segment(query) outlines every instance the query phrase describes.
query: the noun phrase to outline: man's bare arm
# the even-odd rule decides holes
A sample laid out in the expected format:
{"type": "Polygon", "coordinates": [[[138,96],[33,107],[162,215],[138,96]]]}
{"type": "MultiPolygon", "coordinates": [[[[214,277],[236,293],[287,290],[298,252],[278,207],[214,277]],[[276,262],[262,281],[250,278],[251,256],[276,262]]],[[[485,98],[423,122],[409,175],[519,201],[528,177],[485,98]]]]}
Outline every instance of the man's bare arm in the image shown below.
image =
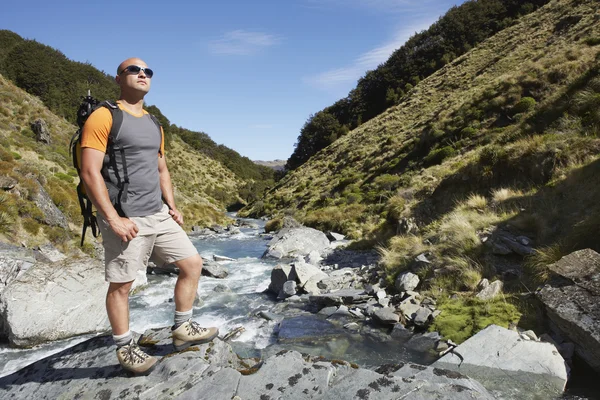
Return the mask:
{"type": "Polygon", "coordinates": [[[111,202],[101,172],[105,153],[92,148],[82,148],[81,178],[83,182],[88,196],[98,211],[105,217],[111,228],[124,242],[130,241],[137,236],[138,229],[134,222],[127,218],[120,217],[111,202]]]}
{"type": "Polygon", "coordinates": [[[170,209],[170,213],[173,218],[179,225],[183,225],[184,221],[183,216],[177,209],[175,205],[172,182],[170,176],[167,166],[164,154],[161,158],[159,156],[158,165],[160,181],[160,186],[163,197],[170,209]]]}

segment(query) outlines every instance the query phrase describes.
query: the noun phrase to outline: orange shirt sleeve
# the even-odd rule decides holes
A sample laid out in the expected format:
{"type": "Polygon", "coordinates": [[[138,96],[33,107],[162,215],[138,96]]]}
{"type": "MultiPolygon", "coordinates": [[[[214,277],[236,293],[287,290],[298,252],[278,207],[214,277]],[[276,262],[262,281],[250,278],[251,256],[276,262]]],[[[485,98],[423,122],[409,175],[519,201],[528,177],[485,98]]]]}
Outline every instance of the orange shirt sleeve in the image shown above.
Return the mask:
{"type": "Polygon", "coordinates": [[[113,121],[111,111],[105,107],[100,107],[91,114],[88,118],[82,129],[81,146],[83,148],[92,148],[106,153],[107,144],[113,121]]]}
{"type": "Polygon", "coordinates": [[[163,158],[165,153],[164,144],[164,132],[162,126],[160,127],[161,133],[161,137],[160,152],[160,156],[163,156],[163,158]]]}

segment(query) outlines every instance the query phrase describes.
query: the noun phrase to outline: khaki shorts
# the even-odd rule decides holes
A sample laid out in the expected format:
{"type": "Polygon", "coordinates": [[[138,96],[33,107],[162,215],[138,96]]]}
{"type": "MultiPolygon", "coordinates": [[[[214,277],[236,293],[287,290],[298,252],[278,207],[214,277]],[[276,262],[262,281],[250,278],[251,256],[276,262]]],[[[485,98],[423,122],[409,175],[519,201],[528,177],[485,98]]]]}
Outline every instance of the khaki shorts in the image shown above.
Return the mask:
{"type": "Polygon", "coordinates": [[[150,257],[158,263],[165,264],[176,262],[198,254],[197,250],[181,227],[172,219],[168,208],[165,204],[159,213],[145,217],[129,217],[139,228],[137,235],[132,241],[124,242],[114,234],[107,221],[98,212],[98,224],[102,235],[105,252],[105,281],[119,283],[134,281],[139,270],[145,271],[150,257]]]}

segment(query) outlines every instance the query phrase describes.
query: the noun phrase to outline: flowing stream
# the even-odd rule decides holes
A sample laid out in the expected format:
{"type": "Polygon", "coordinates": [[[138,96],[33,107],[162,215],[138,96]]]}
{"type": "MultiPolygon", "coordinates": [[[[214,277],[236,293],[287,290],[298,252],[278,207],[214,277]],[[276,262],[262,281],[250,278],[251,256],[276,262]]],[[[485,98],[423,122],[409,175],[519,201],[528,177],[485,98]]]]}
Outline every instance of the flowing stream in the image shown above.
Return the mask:
{"type": "MultiPolygon", "coordinates": [[[[264,221],[246,220],[259,228],[241,228],[240,233],[232,235],[226,234],[191,239],[205,259],[212,259],[213,255],[221,255],[235,260],[219,263],[229,271],[229,276],[224,279],[202,277],[199,284],[200,304],[194,307],[194,320],[205,326],[218,326],[221,336],[241,326],[244,331],[229,342],[241,357],[267,357],[283,349],[291,349],[330,359],[343,359],[368,368],[388,363],[413,362],[427,365],[434,361],[431,355],[412,351],[396,340],[392,340],[382,331],[373,328],[363,335],[343,333],[331,340],[316,340],[281,344],[277,342],[276,323],[257,316],[257,311],[270,309],[277,303],[273,297],[262,292],[269,286],[271,270],[278,262],[260,259],[269,240],[261,235],[264,230],[264,221]]],[[[142,334],[146,329],[168,326],[173,322],[174,304],[172,300],[176,276],[160,275],[148,275],[149,286],[130,297],[131,329],[142,334]]],[[[32,349],[12,349],[5,346],[0,348],[0,377],[7,375],[29,364],[87,339],[92,336],[85,336],[36,347],[32,349]]],[[[563,399],[594,399],[598,392],[593,377],[583,377],[570,387],[563,399]]]]}

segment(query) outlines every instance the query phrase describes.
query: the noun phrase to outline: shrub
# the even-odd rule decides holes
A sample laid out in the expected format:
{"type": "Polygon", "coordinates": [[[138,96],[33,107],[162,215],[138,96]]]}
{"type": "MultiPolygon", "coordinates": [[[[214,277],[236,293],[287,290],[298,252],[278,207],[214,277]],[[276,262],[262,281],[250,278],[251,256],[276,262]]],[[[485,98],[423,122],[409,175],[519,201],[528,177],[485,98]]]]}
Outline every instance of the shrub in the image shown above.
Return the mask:
{"type": "Polygon", "coordinates": [[[535,99],[531,97],[523,97],[521,100],[514,105],[511,111],[512,115],[531,111],[535,107],[536,103],[535,99]]]}
{"type": "Polygon", "coordinates": [[[283,219],[281,218],[276,218],[268,221],[265,225],[265,231],[266,233],[279,231],[283,226],[283,219]]]}
{"type": "Polygon", "coordinates": [[[459,132],[458,137],[462,139],[472,137],[476,135],[477,131],[475,128],[471,127],[468,127],[464,128],[459,132]]]}
{"type": "Polygon", "coordinates": [[[487,199],[484,197],[480,195],[476,194],[471,194],[464,204],[464,206],[465,206],[470,209],[481,210],[485,209],[487,205],[487,199]]]}
{"type": "Polygon", "coordinates": [[[600,44],[600,36],[596,37],[589,37],[584,40],[585,44],[589,46],[595,46],[600,44]]]}
{"type": "Polygon", "coordinates": [[[55,173],[54,176],[59,179],[68,183],[73,183],[73,177],[69,175],[59,172],[57,173],[55,173]]]}
{"type": "Polygon", "coordinates": [[[22,157],[19,153],[12,151],[11,153],[14,159],[14,160],[18,160],[22,159],[22,157]]]}
{"type": "Polygon", "coordinates": [[[37,221],[32,218],[25,218],[22,220],[22,224],[25,230],[29,233],[33,235],[37,235],[40,229],[40,225],[37,221]]]}
{"type": "Polygon", "coordinates": [[[445,159],[452,157],[456,155],[456,150],[450,146],[446,146],[441,148],[434,150],[427,155],[424,159],[424,163],[428,166],[441,164],[445,159]]]}

